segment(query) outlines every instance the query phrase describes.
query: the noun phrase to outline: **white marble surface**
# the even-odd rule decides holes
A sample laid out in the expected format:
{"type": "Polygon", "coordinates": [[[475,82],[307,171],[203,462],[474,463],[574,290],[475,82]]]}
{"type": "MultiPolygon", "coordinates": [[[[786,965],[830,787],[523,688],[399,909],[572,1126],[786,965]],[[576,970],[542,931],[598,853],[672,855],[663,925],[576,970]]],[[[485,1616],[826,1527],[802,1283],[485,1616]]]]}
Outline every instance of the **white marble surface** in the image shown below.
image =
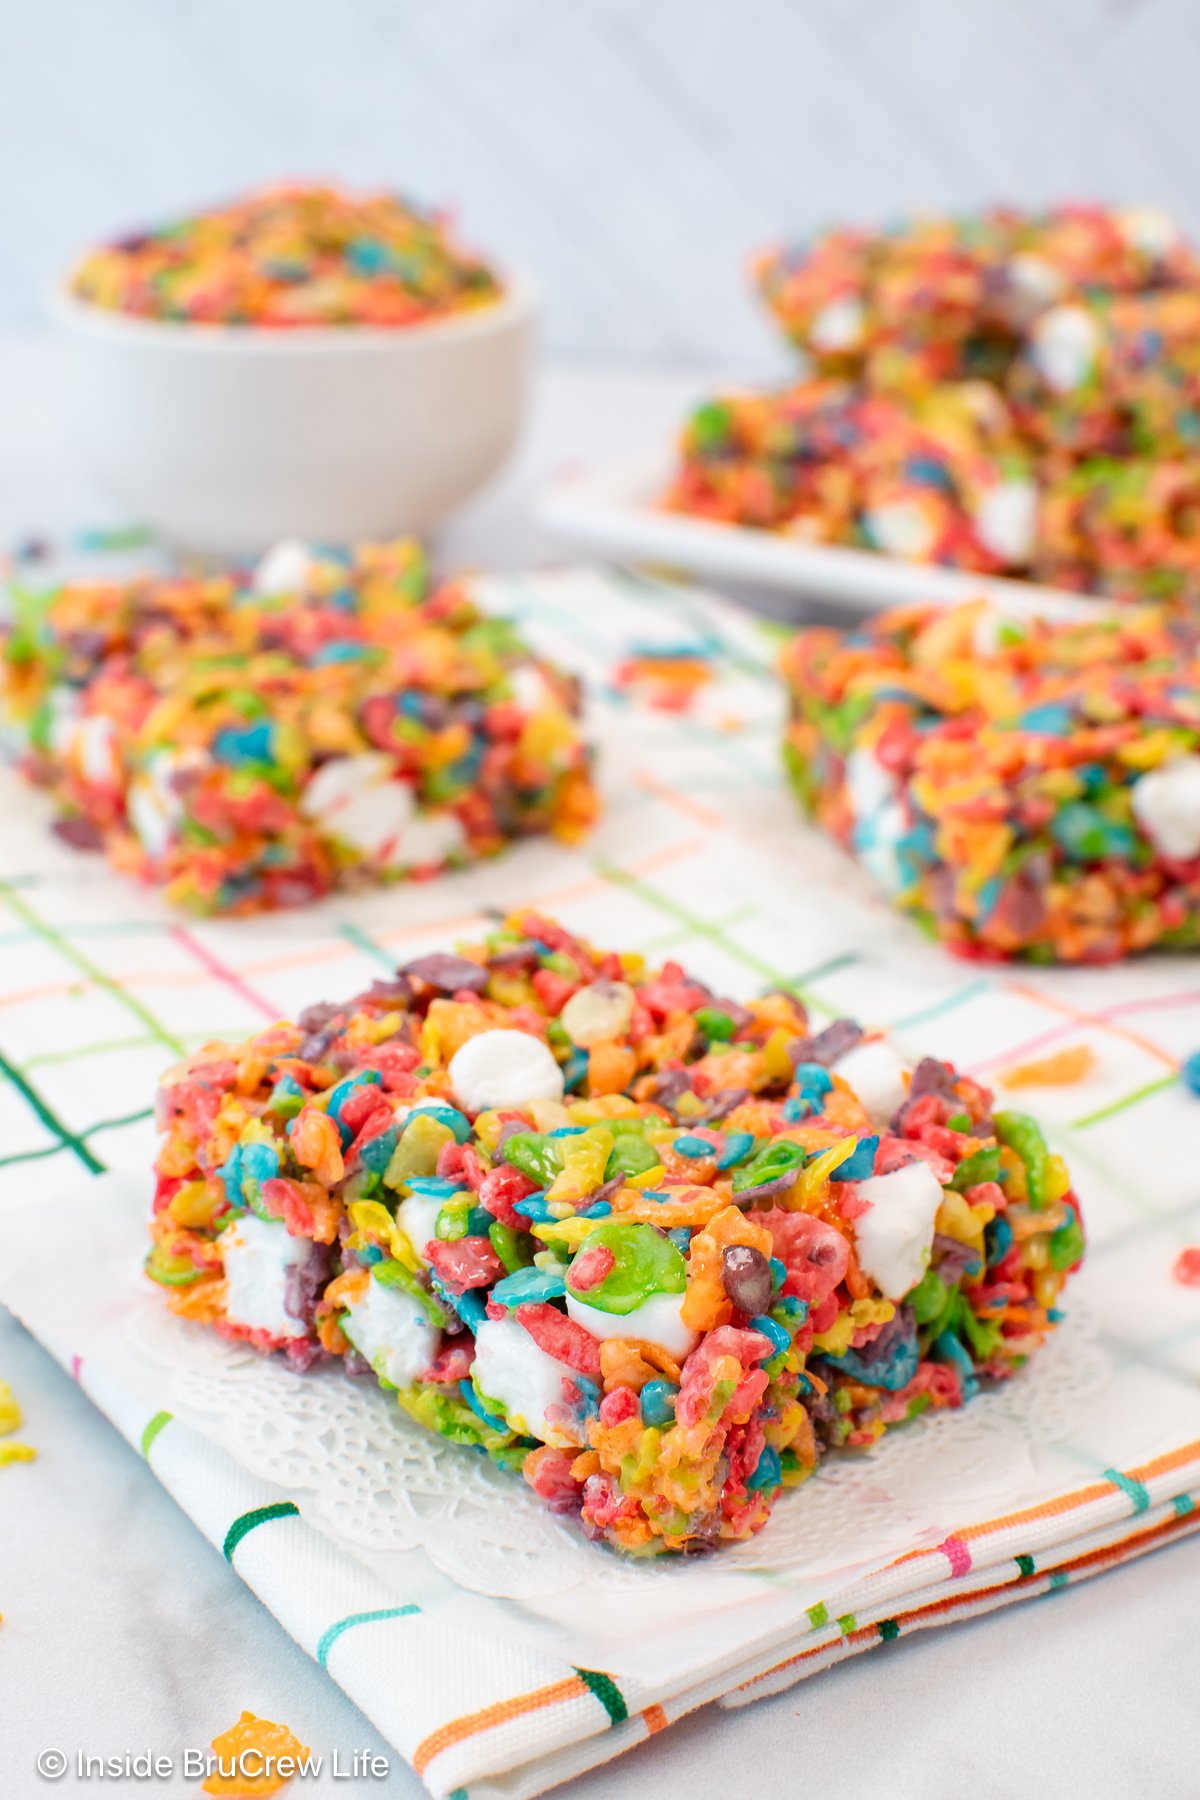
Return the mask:
{"type": "MultiPolygon", "coordinates": [[[[149,1468],[92,1407],[63,1371],[0,1309],[0,1377],[10,1381],[26,1409],[25,1437],[39,1447],[39,1461],[0,1470],[0,1794],[7,1800],[67,1793],[198,1793],[196,1782],[40,1780],[33,1762],[45,1747],[112,1755],[148,1749],[177,1757],[250,1709],[284,1722],[325,1758],[367,1747],[392,1761],[386,1779],[334,1780],[330,1773],[287,1790],[332,1800],[341,1795],[418,1796],[424,1790],[334,1684],[303,1655],[160,1488],[149,1468]]],[[[1200,1577],[1200,1541],[1192,1540],[1089,1583],[983,1621],[905,1639],[738,1714],[709,1709],[571,1787],[578,1800],[629,1800],[686,1792],[697,1800],[820,1790],[822,1800],[856,1800],[873,1791],[894,1800],[1008,1800],[1015,1792],[1119,1800],[1142,1789],[1169,1800],[1195,1792],[1195,1715],[1200,1692],[1191,1583],[1200,1577]]],[[[669,428],[697,380],[575,368],[547,376],[525,452],[498,489],[446,534],[448,556],[519,566],[554,553],[525,516],[537,480],[566,457],[611,452],[669,428]]],[[[38,344],[0,343],[0,536],[98,516],[57,458],[53,353],[38,344]]],[[[4,1173],[0,1202],[18,1198],[19,1170],[4,1173]]]]}

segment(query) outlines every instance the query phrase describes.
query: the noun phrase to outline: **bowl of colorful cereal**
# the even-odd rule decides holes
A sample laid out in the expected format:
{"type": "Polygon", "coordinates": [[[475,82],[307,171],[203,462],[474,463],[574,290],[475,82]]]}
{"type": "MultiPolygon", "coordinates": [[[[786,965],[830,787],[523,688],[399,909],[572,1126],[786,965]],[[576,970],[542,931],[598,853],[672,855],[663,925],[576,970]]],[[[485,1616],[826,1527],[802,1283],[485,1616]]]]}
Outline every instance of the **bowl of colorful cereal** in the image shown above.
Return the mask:
{"type": "Polygon", "coordinates": [[[65,425],[73,450],[96,483],[122,508],[171,540],[219,554],[254,554],[279,537],[298,535],[335,542],[432,529],[498,471],[517,438],[529,390],[537,300],[527,280],[497,272],[459,244],[442,216],[419,211],[393,194],[291,183],[258,191],[225,207],[128,236],[87,252],[53,298],[66,349],[65,425]]]}

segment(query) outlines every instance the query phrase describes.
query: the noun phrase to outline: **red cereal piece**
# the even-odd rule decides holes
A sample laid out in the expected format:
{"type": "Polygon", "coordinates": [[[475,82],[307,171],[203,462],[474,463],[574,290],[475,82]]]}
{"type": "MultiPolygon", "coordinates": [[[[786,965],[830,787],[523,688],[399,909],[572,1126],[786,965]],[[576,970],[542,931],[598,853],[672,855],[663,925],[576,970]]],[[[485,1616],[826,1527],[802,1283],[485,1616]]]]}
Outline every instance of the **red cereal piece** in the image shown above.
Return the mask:
{"type": "Polygon", "coordinates": [[[1172,1272],[1175,1280],[1182,1285],[1200,1287],[1200,1247],[1188,1247],[1182,1251],[1174,1263],[1172,1272]]]}
{"type": "Polygon", "coordinates": [[[528,1221],[514,1210],[515,1203],[538,1191],[537,1183],[509,1165],[503,1165],[484,1176],[478,1191],[481,1205],[500,1221],[518,1230],[528,1229],[528,1221]]]}
{"type": "Polygon", "coordinates": [[[615,1259],[611,1250],[603,1245],[599,1245],[575,1258],[571,1265],[570,1282],[573,1289],[585,1291],[600,1284],[607,1276],[615,1265],[615,1259]]]}
{"type": "Polygon", "coordinates": [[[504,1275],[504,1268],[487,1238],[480,1236],[467,1236],[453,1241],[431,1240],[424,1248],[424,1252],[437,1273],[447,1285],[460,1291],[478,1287],[489,1287],[504,1275]]]}
{"type": "Polygon", "coordinates": [[[514,1316],[543,1351],[584,1375],[596,1380],[601,1377],[600,1347],[598,1341],[581,1326],[547,1302],[528,1302],[516,1308],[514,1316]]]}

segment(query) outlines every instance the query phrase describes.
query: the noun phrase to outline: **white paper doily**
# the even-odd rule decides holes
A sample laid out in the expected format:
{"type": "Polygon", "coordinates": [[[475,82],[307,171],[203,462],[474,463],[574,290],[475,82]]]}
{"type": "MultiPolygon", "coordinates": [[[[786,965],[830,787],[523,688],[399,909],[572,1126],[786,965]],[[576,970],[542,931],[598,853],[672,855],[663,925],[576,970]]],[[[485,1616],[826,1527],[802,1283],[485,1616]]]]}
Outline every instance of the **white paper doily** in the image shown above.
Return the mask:
{"type": "MultiPolygon", "coordinates": [[[[138,1358],[162,1370],[169,1410],[227,1450],[244,1468],[288,1491],[309,1496],[307,1510],[331,1534],[367,1558],[421,1548],[435,1567],[472,1592],[513,1599],[556,1594],[580,1586],[642,1585],[687,1575],[684,1558],[629,1559],[585,1540],[574,1522],[551,1514],[519,1478],[496,1468],[482,1453],[448,1443],[415,1424],[370,1379],[350,1380],[337,1368],[297,1374],[278,1357],[265,1357],[173,1316],[152,1292],[132,1300],[125,1317],[125,1339],[138,1358]]],[[[1020,1374],[958,1411],[936,1413],[889,1432],[870,1452],[831,1453],[813,1479],[781,1497],[766,1529],[750,1542],[725,1548],[716,1560],[733,1571],[761,1573],[774,1581],[809,1582],[817,1569],[837,1569],[934,1541],[974,1518],[1014,1508],[1039,1497],[1038,1454],[1069,1438],[1086,1400],[1104,1384],[1108,1368],[1088,1316],[1076,1302],[1069,1317],[1020,1374]]]]}

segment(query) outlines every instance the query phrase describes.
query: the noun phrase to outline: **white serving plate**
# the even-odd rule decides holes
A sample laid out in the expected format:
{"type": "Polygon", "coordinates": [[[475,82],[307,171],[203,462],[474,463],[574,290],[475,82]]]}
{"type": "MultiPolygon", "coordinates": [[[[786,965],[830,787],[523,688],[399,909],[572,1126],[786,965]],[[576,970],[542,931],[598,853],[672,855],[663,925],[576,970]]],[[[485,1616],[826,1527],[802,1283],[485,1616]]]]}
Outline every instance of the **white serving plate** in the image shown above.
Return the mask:
{"type": "Polygon", "coordinates": [[[542,495],[536,507],[538,522],[546,529],[613,560],[648,561],[713,581],[732,581],[852,609],[877,611],[908,602],[952,603],[986,597],[1010,614],[1065,618],[1091,616],[1110,610],[1111,602],[1033,583],[907,561],[859,549],[811,545],[766,530],[725,524],[665,511],[657,503],[673,472],[673,452],[659,448],[558,478],[542,495]]]}

